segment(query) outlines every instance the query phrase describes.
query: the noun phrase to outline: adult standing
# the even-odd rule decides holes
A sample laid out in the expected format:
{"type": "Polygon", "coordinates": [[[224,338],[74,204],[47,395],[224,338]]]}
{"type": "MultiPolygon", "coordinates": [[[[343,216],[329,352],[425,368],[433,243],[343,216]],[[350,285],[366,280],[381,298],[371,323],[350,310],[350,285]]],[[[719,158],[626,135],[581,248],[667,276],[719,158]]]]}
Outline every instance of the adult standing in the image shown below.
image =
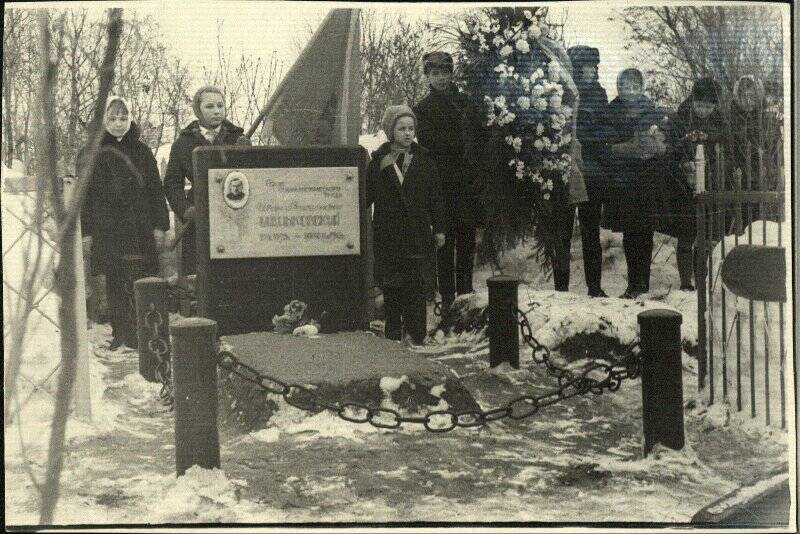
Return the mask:
{"type": "MultiPolygon", "coordinates": [[[[243,136],[244,130],[226,120],[226,108],[222,91],[215,86],[207,85],[197,90],[192,101],[193,110],[197,118],[181,131],[176,141],[172,145],[164,181],[164,188],[171,209],[183,224],[191,224],[195,212],[193,194],[192,190],[185,191],[184,185],[187,179],[193,185],[194,175],[192,159],[192,151],[199,146],[218,146],[238,144],[250,145],[250,140],[243,136]]],[[[182,264],[185,273],[190,274],[196,272],[195,245],[195,233],[193,227],[184,234],[182,241],[182,264]]]]}
{"type": "Polygon", "coordinates": [[[442,298],[443,314],[447,313],[456,295],[471,293],[478,215],[478,204],[474,185],[471,181],[464,154],[464,134],[462,125],[468,104],[468,97],[458,89],[452,80],[454,68],[452,56],[448,53],[436,51],[423,55],[423,68],[429,84],[429,94],[414,107],[418,125],[417,136],[420,146],[425,147],[436,164],[441,182],[445,209],[451,220],[445,235],[445,243],[437,252],[437,270],[439,290],[442,298]]]}
{"type": "Polygon", "coordinates": [[[644,95],[644,77],[638,69],[628,68],[620,73],[617,80],[618,97],[609,104],[609,134],[607,139],[610,158],[608,163],[611,176],[613,201],[608,204],[612,229],[623,233],[623,247],[627,263],[628,285],[621,298],[635,298],[649,291],[650,270],[654,231],[652,218],[653,206],[653,187],[656,182],[656,174],[663,172],[664,162],[655,158],[665,155],[666,149],[664,133],[659,130],[660,116],[652,100],[644,95]]]}
{"type": "Polygon", "coordinates": [[[681,290],[694,291],[692,280],[694,271],[693,246],[696,235],[694,196],[694,181],[696,174],[694,160],[697,146],[702,144],[709,163],[710,179],[719,180],[715,173],[716,167],[716,145],[725,139],[724,120],[719,109],[720,87],[712,78],[701,78],[694,83],[690,96],[679,107],[668,126],[668,144],[673,164],[661,174],[659,203],[656,207],[655,226],[658,231],[677,238],[677,251],[676,256],[681,290]]]}
{"type": "Polygon", "coordinates": [[[608,100],[605,89],[598,82],[599,49],[593,47],[583,46],[574,46],[567,50],[573,69],[573,74],[580,98],[577,112],[576,135],[581,147],[584,179],[589,200],[577,206],[581,232],[584,270],[589,297],[608,297],[601,288],[602,254],[599,231],[603,205],[609,201],[609,184],[608,171],[604,163],[607,158],[606,147],[608,100]]]}
{"type": "MultiPolygon", "coordinates": [[[[134,254],[144,257],[143,268],[146,275],[158,275],[158,253],[163,248],[165,231],[169,229],[169,216],[156,161],[149,147],[139,139],[140,131],[131,116],[131,107],[123,97],[113,96],[107,100],[104,121],[105,130],[91,176],[81,215],[81,223],[85,249],[90,249],[92,274],[105,274],[109,316],[112,328],[112,338],[109,348],[114,351],[124,343],[132,343],[133,334],[130,330],[132,321],[126,290],[126,275],[122,262],[122,255],[134,254]]],[[[85,146],[78,155],[78,166],[83,165],[88,153],[85,146]]]]}

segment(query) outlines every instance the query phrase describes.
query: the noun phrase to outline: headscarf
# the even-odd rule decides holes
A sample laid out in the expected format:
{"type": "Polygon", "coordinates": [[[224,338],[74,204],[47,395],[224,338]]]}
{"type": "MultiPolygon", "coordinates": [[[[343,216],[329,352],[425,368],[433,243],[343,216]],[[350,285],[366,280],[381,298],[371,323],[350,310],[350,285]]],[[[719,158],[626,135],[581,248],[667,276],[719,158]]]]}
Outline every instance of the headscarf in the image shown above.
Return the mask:
{"type": "Polygon", "coordinates": [[[394,141],[393,132],[395,125],[399,119],[405,116],[411,117],[414,121],[416,128],[416,117],[412,109],[406,105],[391,105],[385,111],[381,123],[381,125],[389,141],[394,141]]]}
{"type": "Polygon", "coordinates": [[[755,86],[756,96],[755,104],[757,109],[763,102],[765,97],[765,92],[763,83],[758,79],[751,75],[743,75],[735,82],[733,92],[733,98],[736,104],[742,111],[746,111],[740,100],[740,93],[741,83],[745,80],[749,80],[755,86]]]}
{"type": "MultiPolygon", "coordinates": [[[[110,95],[106,103],[104,115],[104,127],[105,125],[105,120],[109,113],[109,109],[114,102],[120,102],[124,106],[127,111],[127,118],[128,116],[127,125],[125,131],[120,138],[127,134],[131,127],[132,119],[132,110],[130,104],[124,97],[115,95],[110,95]]],[[[110,132],[107,133],[111,134],[110,132]]]]}
{"type": "Polygon", "coordinates": [[[218,94],[223,97],[224,102],[224,95],[221,89],[215,86],[211,85],[205,85],[207,86],[200,87],[195,93],[192,99],[192,108],[194,112],[196,117],[202,121],[202,114],[200,108],[201,98],[203,94],[207,93],[211,93],[218,94]]]}

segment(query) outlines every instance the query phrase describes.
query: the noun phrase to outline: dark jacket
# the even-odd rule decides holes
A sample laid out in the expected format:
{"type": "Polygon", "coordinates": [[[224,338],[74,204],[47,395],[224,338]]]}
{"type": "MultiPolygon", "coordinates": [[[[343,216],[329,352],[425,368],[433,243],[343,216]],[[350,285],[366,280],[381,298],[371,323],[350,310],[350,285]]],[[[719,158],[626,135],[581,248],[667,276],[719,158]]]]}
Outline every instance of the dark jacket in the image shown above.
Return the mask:
{"type": "Polygon", "coordinates": [[[389,164],[391,145],[387,141],[373,153],[367,171],[367,206],[374,204],[373,220],[374,240],[375,277],[377,284],[382,287],[398,283],[410,256],[421,256],[421,272],[426,293],[430,296],[435,289],[435,245],[432,237],[434,233],[444,233],[447,226],[446,213],[443,206],[441,188],[436,165],[427,150],[414,143],[411,149],[412,159],[401,186],[393,165],[389,164]]]}
{"type": "MultiPolygon", "coordinates": [[[[153,236],[153,229],[169,230],[169,216],[156,161],[149,147],[139,140],[139,129],[133,122],[130,129],[120,141],[106,132],[101,142],[101,149],[96,160],[81,215],[81,228],[84,236],[93,236],[91,266],[93,274],[103,274],[120,265],[120,258],[126,254],[137,254],[145,256],[145,271],[150,274],[158,274],[158,257],[153,236]]],[[[80,152],[78,158],[79,165],[83,165],[87,155],[85,146],[80,152]]]]}
{"type": "Polygon", "coordinates": [[[431,157],[436,163],[442,186],[446,209],[451,216],[453,224],[461,226],[473,226],[479,221],[477,187],[473,180],[473,174],[467,172],[463,124],[468,104],[467,96],[452,85],[449,92],[440,92],[431,87],[429,94],[416,105],[413,109],[417,119],[417,138],[420,145],[428,150],[431,157]]]}
{"type": "MultiPolygon", "coordinates": [[[[615,231],[634,232],[646,231],[652,227],[654,215],[654,186],[656,178],[668,162],[666,155],[645,160],[639,158],[614,156],[609,147],[607,163],[609,174],[608,185],[611,199],[606,215],[605,225],[615,231]]],[[[626,102],[617,97],[608,106],[607,141],[609,146],[630,141],[638,131],[642,130],[648,118],[658,116],[655,105],[649,98],[642,96],[637,102],[626,102]]]]}
{"type": "MultiPolygon", "coordinates": [[[[184,214],[187,209],[194,204],[192,191],[188,191],[188,197],[184,192],[184,179],[186,178],[193,183],[194,179],[194,173],[192,161],[192,151],[199,146],[212,146],[202,134],[200,128],[199,121],[195,120],[181,131],[178,138],[172,145],[164,181],[164,189],[171,208],[181,220],[185,219],[184,214]]],[[[213,146],[230,145],[239,143],[250,144],[242,137],[245,130],[225,120],[222,123],[220,132],[214,140],[213,146]]]]}
{"type": "Polygon", "coordinates": [[[608,121],[608,102],[606,90],[596,81],[589,84],[580,83],[577,85],[580,98],[577,114],[576,135],[581,144],[584,177],[590,198],[598,189],[606,188],[609,177],[605,163],[608,159],[606,144],[608,121]]]}
{"type": "Polygon", "coordinates": [[[759,189],[774,190],[783,186],[783,178],[781,166],[783,147],[783,142],[777,117],[772,113],[765,111],[765,103],[763,99],[753,110],[745,111],[734,99],[730,109],[731,133],[728,151],[732,156],[728,169],[729,181],[733,184],[731,178],[736,168],[742,169],[741,189],[759,189]],[[748,146],[750,147],[750,183],[748,188],[747,158],[748,146]]]}

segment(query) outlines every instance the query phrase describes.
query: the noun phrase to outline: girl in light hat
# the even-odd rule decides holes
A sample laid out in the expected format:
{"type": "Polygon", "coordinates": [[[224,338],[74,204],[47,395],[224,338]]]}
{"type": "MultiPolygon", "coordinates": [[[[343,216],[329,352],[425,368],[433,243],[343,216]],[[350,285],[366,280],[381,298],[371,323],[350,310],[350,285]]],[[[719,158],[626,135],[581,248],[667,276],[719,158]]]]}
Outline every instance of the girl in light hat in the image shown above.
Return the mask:
{"type": "MultiPolygon", "coordinates": [[[[104,121],[105,130],[91,176],[81,215],[81,224],[85,247],[90,249],[92,274],[105,274],[109,317],[112,328],[112,338],[109,348],[113,351],[124,343],[132,348],[136,348],[136,334],[126,294],[126,274],[123,270],[122,259],[123,255],[138,255],[144,258],[142,276],[158,274],[158,255],[163,246],[165,233],[169,228],[168,210],[156,161],[149,147],[139,139],[140,131],[132,117],[130,104],[121,96],[111,96],[107,102],[104,121]]],[[[85,165],[88,150],[85,146],[78,155],[78,165],[85,165]]]]}
{"type": "Polygon", "coordinates": [[[372,153],[372,158],[367,171],[367,207],[374,205],[373,221],[374,235],[375,277],[384,294],[385,324],[385,338],[401,341],[405,332],[413,344],[422,344],[426,335],[426,298],[432,298],[436,285],[435,251],[444,244],[447,221],[443,205],[441,187],[436,166],[428,151],[415,142],[416,118],[410,107],[402,105],[388,107],[383,116],[382,126],[389,140],[372,153]]]}

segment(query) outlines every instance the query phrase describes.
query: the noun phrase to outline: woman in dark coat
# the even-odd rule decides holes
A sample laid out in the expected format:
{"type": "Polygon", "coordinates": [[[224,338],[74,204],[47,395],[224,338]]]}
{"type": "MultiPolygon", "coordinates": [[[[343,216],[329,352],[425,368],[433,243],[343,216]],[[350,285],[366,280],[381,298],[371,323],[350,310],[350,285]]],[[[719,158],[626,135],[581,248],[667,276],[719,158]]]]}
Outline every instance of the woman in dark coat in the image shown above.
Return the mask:
{"type": "Polygon", "coordinates": [[[783,144],[779,123],[775,114],[768,111],[763,85],[760,81],[751,76],[742,76],[735,84],[730,108],[732,165],[730,166],[733,185],[741,185],[742,189],[759,190],[774,190],[783,188],[782,158],[783,144]],[[748,146],[750,159],[748,168],[748,146]]]}
{"type": "Polygon", "coordinates": [[[643,94],[643,75],[636,69],[624,69],[617,78],[617,85],[619,96],[610,103],[608,109],[608,153],[611,159],[607,163],[610,178],[609,183],[611,200],[608,204],[609,220],[612,230],[623,232],[623,243],[628,271],[628,286],[621,298],[634,298],[649,291],[650,268],[654,234],[652,214],[654,196],[653,191],[656,174],[662,172],[665,165],[663,158],[666,148],[664,139],[657,140],[659,117],[654,102],[643,94]]]}
{"type": "MultiPolygon", "coordinates": [[[[192,151],[199,146],[218,146],[238,144],[250,145],[250,141],[243,136],[244,130],[224,119],[226,114],[223,96],[221,90],[213,86],[205,86],[198,89],[193,98],[193,109],[198,119],[186,126],[172,145],[164,181],[164,189],[171,208],[181,222],[187,225],[194,215],[194,202],[191,188],[187,193],[184,189],[185,180],[194,183],[194,172],[192,160],[192,151]]],[[[181,243],[182,259],[181,264],[184,274],[193,274],[196,270],[195,245],[195,232],[191,228],[183,236],[181,243]]]]}
{"type": "Polygon", "coordinates": [[[447,225],[437,168],[427,150],[413,142],[416,119],[409,106],[390,106],[385,112],[382,125],[390,142],[384,143],[373,153],[367,172],[367,207],[374,205],[373,221],[374,237],[375,279],[383,291],[386,317],[385,338],[401,340],[404,327],[414,343],[423,343],[426,332],[426,312],[425,299],[432,297],[436,287],[435,250],[444,244],[444,233],[447,225]]]}
{"type": "MultiPolygon", "coordinates": [[[[139,128],[131,120],[130,105],[120,97],[111,97],[106,107],[105,123],[106,129],[90,180],[81,216],[81,223],[85,246],[91,247],[91,266],[93,274],[105,274],[106,287],[113,338],[109,348],[116,349],[124,342],[129,345],[134,344],[128,298],[125,293],[126,279],[121,259],[126,254],[141,255],[144,259],[142,275],[158,275],[158,255],[164,243],[164,232],[169,229],[169,216],[156,161],[149,147],[139,140],[139,128]]],[[[86,159],[86,147],[79,153],[79,163],[86,159]]]]}
{"type": "Polygon", "coordinates": [[[716,157],[715,146],[725,140],[724,120],[718,108],[721,89],[715,81],[709,78],[701,78],[694,83],[691,94],[680,106],[670,121],[667,130],[670,165],[660,176],[657,211],[655,215],[655,228],[660,232],[677,238],[677,251],[676,256],[681,290],[694,291],[692,280],[694,268],[693,255],[693,244],[696,237],[696,217],[694,199],[694,181],[696,171],[694,161],[697,146],[702,143],[708,164],[708,178],[715,181],[716,157]]]}

